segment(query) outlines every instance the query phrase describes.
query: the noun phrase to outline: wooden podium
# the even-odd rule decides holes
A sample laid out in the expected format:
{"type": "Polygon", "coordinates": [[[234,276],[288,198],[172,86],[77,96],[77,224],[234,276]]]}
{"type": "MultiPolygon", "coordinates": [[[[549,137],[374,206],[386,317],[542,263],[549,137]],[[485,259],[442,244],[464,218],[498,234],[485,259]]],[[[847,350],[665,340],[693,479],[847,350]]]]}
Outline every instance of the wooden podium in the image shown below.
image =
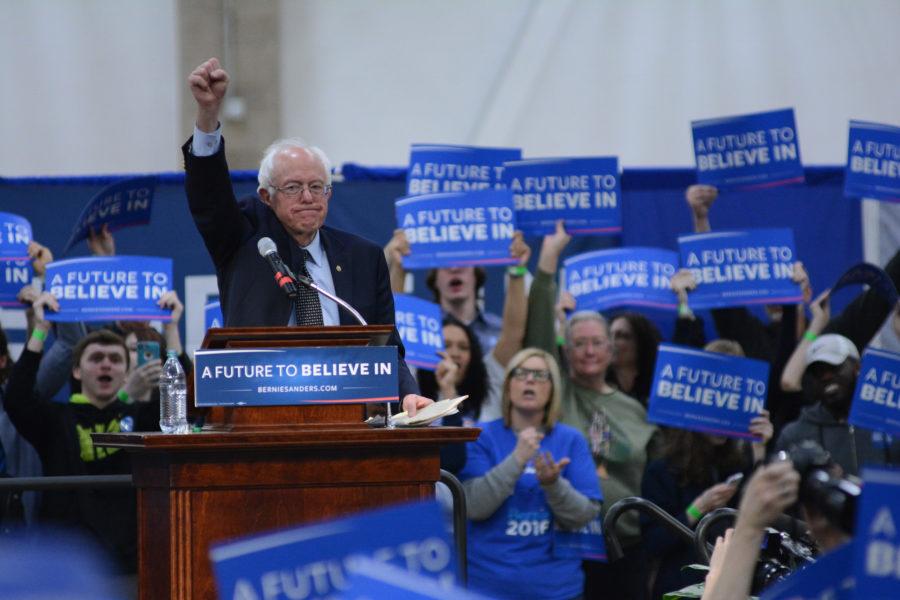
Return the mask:
{"type": "MultiPolygon", "coordinates": [[[[368,508],[432,497],[440,469],[439,450],[443,444],[472,441],[480,434],[478,429],[446,427],[411,429],[373,429],[363,423],[364,404],[211,408],[203,432],[187,435],[167,435],[159,433],[92,434],[95,444],[126,449],[131,453],[133,477],[138,496],[139,588],[142,600],[216,598],[216,590],[208,554],[210,545],[250,534],[335,517],[368,508]]],[[[205,337],[203,348],[270,347],[292,345],[362,345],[384,343],[393,326],[342,327],[213,329],[205,337]]]]}

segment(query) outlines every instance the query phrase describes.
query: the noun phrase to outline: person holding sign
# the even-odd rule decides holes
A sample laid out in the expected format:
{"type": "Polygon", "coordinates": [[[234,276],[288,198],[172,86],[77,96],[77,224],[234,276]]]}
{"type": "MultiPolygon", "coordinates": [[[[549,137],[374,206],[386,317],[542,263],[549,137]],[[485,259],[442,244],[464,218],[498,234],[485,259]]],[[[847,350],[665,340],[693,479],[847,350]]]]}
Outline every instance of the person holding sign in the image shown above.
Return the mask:
{"type": "MultiPolygon", "coordinates": [[[[182,148],[186,172],[185,184],[190,211],[216,268],[222,310],[226,327],[357,324],[356,320],[330,300],[304,287],[300,294],[299,308],[303,322],[297,324],[292,300],[273,283],[271,273],[256,245],[265,236],[274,241],[279,255],[298,274],[309,275],[317,284],[355,307],[370,324],[394,324],[395,313],[387,267],[381,249],[371,242],[324,225],[332,192],[331,164],[324,152],[297,140],[280,140],[269,146],[260,165],[258,196],[238,202],[230,181],[219,120],[222,105],[230,79],[215,57],[199,65],[187,78],[197,109],[194,134],[182,148]]],[[[401,402],[410,416],[432,401],[417,394],[417,386],[403,358],[403,345],[395,329],[388,344],[398,346],[401,402]]]]}
{"type": "Polygon", "coordinates": [[[465,488],[469,520],[469,586],[498,598],[567,600],[581,596],[583,585],[580,559],[557,556],[554,541],[558,530],[580,530],[597,516],[602,497],[587,444],[576,429],[557,422],[561,397],[561,380],[556,362],[550,354],[534,348],[526,348],[511,358],[504,377],[502,397],[503,418],[485,424],[479,440],[469,445],[467,463],[460,476],[465,488]]]}
{"type": "Polygon", "coordinates": [[[888,436],[852,426],[847,421],[860,367],[860,356],[854,344],[846,337],[836,334],[824,334],[809,345],[805,355],[806,367],[803,379],[803,389],[807,396],[816,403],[802,410],[799,418],[786,426],[777,439],[776,449],[785,451],[804,440],[814,440],[827,450],[846,474],[858,475],[863,464],[881,465],[896,464],[900,461],[900,440],[893,440],[888,436]]]}
{"type": "MultiPolygon", "coordinates": [[[[598,312],[580,310],[571,316],[565,330],[565,354],[569,367],[563,374],[562,395],[562,422],[576,427],[585,438],[591,450],[607,508],[622,498],[639,495],[641,480],[657,428],[647,422],[647,410],[635,399],[612,387],[607,381],[607,371],[613,358],[608,323],[598,312]]],[[[544,238],[540,252],[537,271],[530,290],[525,344],[543,349],[555,357],[559,355],[554,324],[554,308],[556,297],[555,277],[561,253],[571,238],[559,222],[555,233],[544,238]]],[[[625,555],[622,560],[609,564],[585,561],[586,578],[585,598],[640,598],[643,580],[639,525],[637,515],[626,515],[618,521],[618,533],[625,555]]]]}
{"type": "MultiPolygon", "coordinates": [[[[666,431],[662,456],[648,464],[641,483],[641,497],[651,501],[690,528],[694,528],[702,516],[714,510],[728,505],[737,491],[743,477],[765,458],[765,447],[774,432],[768,417],[768,410],[751,420],[749,431],[757,437],[748,447],[743,440],[673,428],[666,431]]],[[[695,552],[692,546],[683,542],[654,519],[642,518],[642,541],[651,568],[653,588],[650,598],[654,600],[665,594],[702,581],[700,577],[682,568],[695,561],[695,552]]],[[[703,350],[736,356],[745,356],[738,343],[729,340],[716,340],[707,344],[703,350]]]]}
{"type": "MultiPolygon", "coordinates": [[[[765,323],[753,315],[746,307],[740,306],[712,309],[711,313],[719,337],[736,341],[743,349],[747,357],[765,361],[771,363],[768,402],[776,430],[780,431],[785,424],[798,416],[803,399],[778,385],[780,374],[787,363],[802,331],[804,316],[796,304],[764,305],[769,321],[765,323]]],[[[717,187],[706,185],[693,185],[686,188],[685,197],[691,212],[695,233],[707,233],[712,231],[709,217],[711,209],[718,195],[717,187]]],[[[679,321],[682,325],[680,333],[699,330],[699,323],[692,327],[683,327],[691,320],[699,321],[688,306],[686,292],[696,289],[697,281],[690,275],[679,275],[673,279],[673,285],[678,285],[679,305],[679,321]]],[[[810,302],[812,291],[808,274],[800,261],[793,263],[792,281],[800,286],[804,302],[810,302]]]]}
{"type": "MultiPolygon", "coordinates": [[[[33,302],[34,329],[10,377],[3,405],[16,428],[36,449],[41,458],[45,475],[98,475],[131,473],[130,461],[126,452],[93,446],[90,432],[149,431],[157,430],[159,402],[124,403],[117,395],[125,380],[129,360],[127,348],[119,336],[107,330],[93,331],[74,347],[71,375],[80,385],[80,392],[72,395],[68,403],[62,404],[41,398],[34,391],[37,371],[50,325],[45,311],[58,309],[58,303],[51,294],[45,292],[33,302]]],[[[83,529],[97,538],[115,560],[122,573],[133,573],[136,569],[136,498],[133,490],[110,489],[44,492],[40,515],[41,519],[83,529]]]]}
{"type": "MultiPolygon", "coordinates": [[[[482,348],[486,354],[490,353],[499,340],[503,326],[502,318],[492,313],[484,311],[479,307],[478,296],[486,281],[487,274],[483,267],[447,267],[429,270],[426,277],[426,284],[444,313],[467,325],[478,337],[482,348]]],[[[403,265],[403,257],[410,255],[410,247],[403,229],[396,229],[393,236],[383,250],[390,270],[392,287],[395,292],[400,293],[404,291],[407,272],[403,265]]],[[[530,248],[525,242],[521,231],[515,231],[509,250],[510,256],[517,258],[517,264],[507,268],[510,283],[525,276],[531,253],[530,248]]]]}

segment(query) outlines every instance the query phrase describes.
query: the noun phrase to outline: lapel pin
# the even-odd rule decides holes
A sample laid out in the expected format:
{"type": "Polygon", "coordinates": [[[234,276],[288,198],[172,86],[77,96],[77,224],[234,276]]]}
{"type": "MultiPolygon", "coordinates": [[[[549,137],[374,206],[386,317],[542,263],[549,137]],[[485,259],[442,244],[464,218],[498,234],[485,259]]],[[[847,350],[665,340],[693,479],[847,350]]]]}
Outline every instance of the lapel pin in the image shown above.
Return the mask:
{"type": "Polygon", "coordinates": [[[336,271],[341,273],[342,269],[340,265],[336,265],[336,271]]]}

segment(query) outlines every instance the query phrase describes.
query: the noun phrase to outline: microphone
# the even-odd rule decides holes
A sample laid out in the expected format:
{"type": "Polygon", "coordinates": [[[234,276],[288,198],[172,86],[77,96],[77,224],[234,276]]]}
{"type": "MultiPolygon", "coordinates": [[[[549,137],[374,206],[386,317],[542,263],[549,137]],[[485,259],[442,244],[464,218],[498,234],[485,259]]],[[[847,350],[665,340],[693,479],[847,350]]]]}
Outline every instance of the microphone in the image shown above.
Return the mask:
{"type": "MultiPolygon", "coordinates": [[[[302,275],[294,274],[280,258],[275,243],[268,237],[264,237],[259,240],[257,245],[260,255],[265,258],[274,271],[276,283],[292,298],[299,296],[298,283],[328,298],[349,312],[363,326],[368,325],[360,313],[348,303],[339,297],[320,287],[312,280],[302,275]]],[[[300,322],[300,318],[298,313],[296,322],[300,322]]]]}
{"type": "Polygon", "coordinates": [[[278,253],[275,243],[268,237],[263,237],[258,241],[257,246],[260,255],[268,262],[274,273],[275,280],[277,284],[286,294],[292,298],[298,294],[297,282],[292,272],[282,260],[278,253]]]}

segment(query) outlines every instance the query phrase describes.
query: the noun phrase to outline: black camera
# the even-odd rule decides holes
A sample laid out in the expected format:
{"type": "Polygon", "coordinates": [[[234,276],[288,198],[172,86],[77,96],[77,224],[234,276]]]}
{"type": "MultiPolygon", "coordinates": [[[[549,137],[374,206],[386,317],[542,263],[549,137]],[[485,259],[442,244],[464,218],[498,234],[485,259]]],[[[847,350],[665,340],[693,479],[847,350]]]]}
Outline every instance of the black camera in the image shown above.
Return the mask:
{"type": "Polygon", "coordinates": [[[848,534],[853,534],[854,523],[857,501],[861,491],[860,481],[854,477],[839,477],[834,474],[835,466],[828,451],[812,440],[806,440],[791,447],[788,454],[801,478],[799,493],[799,500],[809,510],[813,510],[825,517],[828,522],[848,534]]]}

